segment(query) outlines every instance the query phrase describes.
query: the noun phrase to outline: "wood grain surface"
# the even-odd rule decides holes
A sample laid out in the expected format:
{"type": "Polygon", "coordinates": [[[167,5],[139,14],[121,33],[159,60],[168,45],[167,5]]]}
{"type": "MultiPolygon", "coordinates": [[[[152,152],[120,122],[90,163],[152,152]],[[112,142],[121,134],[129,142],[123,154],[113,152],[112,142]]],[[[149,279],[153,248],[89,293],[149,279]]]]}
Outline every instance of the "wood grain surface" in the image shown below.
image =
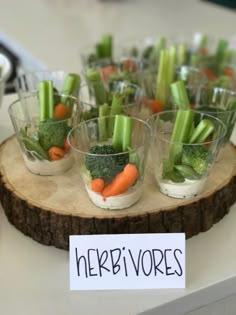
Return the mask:
{"type": "Polygon", "coordinates": [[[41,176],[30,173],[26,168],[16,138],[13,136],[0,145],[0,200],[9,221],[18,229],[35,240],[46,245],[52,245],[59,248],[68,249],[69,243],[69,235],[80,234],[154,233],[163,232],[185,232],[187,238],[209,229],[227,214],[231,206],[236,200],[236,148],[229,144],[222,152],[220,160],[216,162],[211,171],[204,193],[197,197],[185,200],[170,198],[160,193],[153,177],[151,165],[147,165],[143,196],[139,202],[127,209],[119,210],[106,210],[98,208],[91,203],[81,182],[75,165],[67,172],[58,176],[41,176]]]}

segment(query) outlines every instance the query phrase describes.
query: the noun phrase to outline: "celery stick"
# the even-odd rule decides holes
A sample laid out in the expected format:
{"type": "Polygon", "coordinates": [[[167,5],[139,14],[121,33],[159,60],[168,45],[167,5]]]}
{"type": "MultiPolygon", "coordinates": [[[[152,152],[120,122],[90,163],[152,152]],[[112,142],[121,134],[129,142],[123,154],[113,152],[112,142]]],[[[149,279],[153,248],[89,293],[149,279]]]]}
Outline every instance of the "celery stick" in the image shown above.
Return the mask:
{"type": "Polygon", "coordinates": [[[181,44],[179,46],[178,44],[177,51],[177,63],[179,66],[182,65],[186,64],[187,55],[187,51],[186,46],[187,45],[181,44]]]}
{"type": "Polygon", "coordinates": [[[43,121],[49,118],[53,118],[53,110],[54,106],[53,97],[54,92],[53,91],[53,85],[52,81],[48,80],[50,81],[40,81],[39,84],[38,88],[39,90],[39,97],[40,117],[40,121],[43,121]]]}
{"type": "Polygon", "coordinates": [[[170,84],[174,82],[175,67],[176,63],[176,48],[175,46],[171,46],[168,50],[168,67],[167,78],[168,90],[170,85],[170,84]]]}
{"type": "Polygon", "coordinates": [[[3,71],[1,64],[0,66],[0,79],[2,76],[2,69],[3,71]]]}
{"type": "Polygon", "coordinates": [[[104,141],[107,140],[108,136],[107,131],[107,118],[103,116],[105,116],[109,115],[110,109],[109,105],[105,103],[106,104],[102,104],[104,105],[99,106],[99,112],[98,123],[99,135],[99,139],[100,141],[104,141]]]}
{"type": "Polygon", "coordinates": [[[99,71],[91,69],[87,69],[86,73],[86,77],[88,81],[88,83],[94,93],[94,98],[95,96],[96,103],[98,106],[105,103],[106,101],[106,91],[100,74],[99,71]]]}
{"type": "Polygon", "coordinates": [[[80,77],[78,74],[70,73],[66,76],[62,90],[62,94],[66,94],[61,97],[61,101],[63,104],[71,106],[70,101],[68,105],[66,100],[70,99],[66,96],[76,96],[76,92],[78,91],[80,84],[80,77]]]}
{"type": "Polygon", "coordinates": [[[52,81],[48,81],[48,87],[47,85],[48,91],[48,106],[49,106],[48,110],[48,114],[49,118],[53,118],[54,116],[54,94],[53,83],[52,81]]]}
{"type": "Polygon", "coordinates": [[[103,46],[102,43],[98,43],[95,45],[96,53],[96,57],[100,59],[104,58],[103,46]]]}
{"type": "Polygon", "coordinates": [[[186,89],[183,80],[179,80],[171,84],[171,91],[174,103],[178,106],[179,109],[181,109],[185,110],[190,109],[189,101],[186,89]]]}
{"type": "Polygon", "coordinates": [[[131,141],[132,125],[132,121],[130,117],[126,116],[124,116],[123,121],[123,136],[122,147],[122,151],[126,151],[131,145],[131,141]]]}
{"type": "Polygon", "coordinates": [[[183,176],[185,177],[183,178],[187,178],[191,180],[195,180],[199,179],[199,175],[191,166],[187,165],[175,165],[174,168],[183,176]]]}
{"type": "Polygon", "coordinates": [[[189,143],[200,143],[204,142],[207,138],[214,130],[214,124],[208,119],[202,119],[194,130],[190,138],[189,143]]]}
{"type": "Polygon", "coordinates": [[[114,126],[114,130],[112,140],[112,144],[113,148],[117,150],[118,151],[122,151],[123,143],[123,117],[125,117],[126,116],[118,115],[116,116],[115,117],[114,126]]]}
{"type": "Polygon", "coordinates": [[[206,48],[208,40],[206,35],[205,34],[201,34],[199,41],[199,49],[201,49],[206,48]]]}
{"type": "Polygon", "coordinates": [[[222,63],[224,61],[226,53],[228,46],[228,41],[224,40],[225,39],[220,39],[218,42],[215,55],[216,58],[218,63],[222,63]]]}
{"type": "Polygon", "coordinates": [[[112,145],[116,150],[120,151],[124,151],[128,150],[129,147],[131,147],[131,141],[132,125],[132,121],[131,117],[127,116],[119,115],[115,115],[114,129],[112,141],[112,145]]]}
{"type": "Polygon", "coordinates": [[[156,96],[156,100],[165,106],[168,100],[168,90],[169,88],[167,79],[168,63],[168,51],[165,49],[161,51],[160,56],[159,66],[158,70],[157,79],[156,96]]]}
{"type": "Polygon", "coordinates": [[[108,34],[104,35],[103,35],[102,39],[103,53],[103,57],[112,59],[112,55],[113,51],[112,53],[113,40],[112,36],[108,34]]]}
{"type": "MultiPolygon", "coordinates": [[[[112,102],[110,111],[110,115],[118,115],[122,113],[122,95],[117,93],[116,93],[114,94],[113,95],[112,102]]],[[[112,136],[114,125],[114,117],[112,117],[109,119],[108,126],[108,132],[110,136],[112,136]]]]}
{"type": "Polygon", "coordinates": [[[178,110],[174,127],[171,139],[170,150],[169,148],[170,155],[169,153],[170,161],[174,164],[180,162],[182,150],[182,143],[184,143],[188,142],[190,131],[191,133],[193,122],[193,111],[189,110],[178,110]]]}

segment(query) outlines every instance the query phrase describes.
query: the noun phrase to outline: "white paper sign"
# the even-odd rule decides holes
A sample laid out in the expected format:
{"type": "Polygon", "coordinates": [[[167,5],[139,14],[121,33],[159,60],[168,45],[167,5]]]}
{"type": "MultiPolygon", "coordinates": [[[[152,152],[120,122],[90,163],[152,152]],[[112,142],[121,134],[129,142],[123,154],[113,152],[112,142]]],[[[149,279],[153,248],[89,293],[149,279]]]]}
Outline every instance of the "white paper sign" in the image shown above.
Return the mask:
{"type": "Polygon", "coordinates": [[[143,289],[166,288],[185,288],[185,233],[168,234],[133,234],[111,235],[92,235],[70,236],[70,290],[97,290],[120,289],[143,289]]]}

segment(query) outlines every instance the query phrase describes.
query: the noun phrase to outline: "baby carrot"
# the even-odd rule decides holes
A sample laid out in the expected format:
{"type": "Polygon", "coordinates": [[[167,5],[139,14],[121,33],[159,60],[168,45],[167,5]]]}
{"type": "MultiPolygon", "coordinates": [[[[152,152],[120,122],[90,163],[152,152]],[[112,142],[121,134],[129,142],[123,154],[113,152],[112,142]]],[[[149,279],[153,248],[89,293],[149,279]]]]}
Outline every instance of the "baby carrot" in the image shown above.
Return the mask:
{"type": "Polygon", "coordinates": [[[134,184],[138,177],[138,172],[137,168],[134,164],[128,163],[125,167],[123,171],[116,175],[112,182],[106,185],[102,191],[102,196],[105,197],[115,196],[120,194],[124,192],[131,186],[134,184]]]}
{"type": "Polygon", "coordinates": [[[233,69],[228,67],[228,68],[225,69],[224,74],[225,75],[231,77],[233,77],[234,71],[233,73],[233,69]]]}
{"type": "Polygon", "coordinates": [[[115,66],[109,65],[111,66],[107,66],[100,69],[100,73],[104,81],[107,81],[111,75],[112,74],[117,71],[117,68],[115,66]]]}
{"type": "Polygon", "coordinates": [[[54,107],[54,117],[60,119],[64,119],[68,113],[69,111],[69,110],[64,104],[60,103],[58,104],[54,107]]]}
{"type": "Polygon", "coordinates": [[[150,100],[148,102],[149,107],[152,111],[154,113],[161,112],[159,111],[163,110],[164,106],[163,104],[154,99],[150,100]]]}
{"type": "Polygon", "coordinates": [[[210,70],[206,68],[205,69],[204,67],[203,72],[206,76],[208,79],[208,80],[213,81],[216,79],[216,75],[210,70]]]}
{"type": "Polygon", "coordinates": [[[48,155],[51,161],[59,160],[63,158],[65,154],[64,150],[58,147],[54,146],[52,147],[48,150],[48,155]]]}
{"type": "Polygon", "coordinates": [[[96,179],[92,179],[90,185],[92,191],[97,192],[101,192],[103,189],[105,185],[104,180],[101,178],[94,178],[96,179]]]}

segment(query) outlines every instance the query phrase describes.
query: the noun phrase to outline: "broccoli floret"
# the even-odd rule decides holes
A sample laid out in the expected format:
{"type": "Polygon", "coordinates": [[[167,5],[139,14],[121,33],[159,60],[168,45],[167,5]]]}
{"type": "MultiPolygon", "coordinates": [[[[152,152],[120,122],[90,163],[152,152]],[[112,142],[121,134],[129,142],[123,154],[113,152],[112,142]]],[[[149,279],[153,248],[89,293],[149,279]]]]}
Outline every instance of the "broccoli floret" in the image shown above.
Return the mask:
{"type": "Polygon", "coordinates": [[[39,142],[43,149],[47,151],[51,147],[53,146],[62,147],[66,138],[70,128],[64,120],[64,122],[59,120],[59,119],[52,118],[39,125],[38,132],[39,130],[39,142]],[[54,122],[56,123],[51,123],[54,122]]]}
{"type": "Polygon", "coordinates": [[[115,150],[112,145],[96,145],[90,148],[89,153],[94,154],[100,154],[102,156],[95,155],[87,155],[85,159],[85,166],[90,172],[92,179],[97,178],[103,178],[105,183],[109,183],[114,177],[124,169],[125,165],[129,163],[129,154],[115,155],[109,155],[114,154],[120,151],[115,150]],[[107,155],[103,157],[102,155],[107,155]]]}
{"type": "Polygon", "coordinates": [[[201,146],[183,146],[182,157],[182,164],[184,164],[192,167],[195,172],[200,175],[204,174],[208,166],[209,154],[208,150],[205,147],[201,146]]]}

